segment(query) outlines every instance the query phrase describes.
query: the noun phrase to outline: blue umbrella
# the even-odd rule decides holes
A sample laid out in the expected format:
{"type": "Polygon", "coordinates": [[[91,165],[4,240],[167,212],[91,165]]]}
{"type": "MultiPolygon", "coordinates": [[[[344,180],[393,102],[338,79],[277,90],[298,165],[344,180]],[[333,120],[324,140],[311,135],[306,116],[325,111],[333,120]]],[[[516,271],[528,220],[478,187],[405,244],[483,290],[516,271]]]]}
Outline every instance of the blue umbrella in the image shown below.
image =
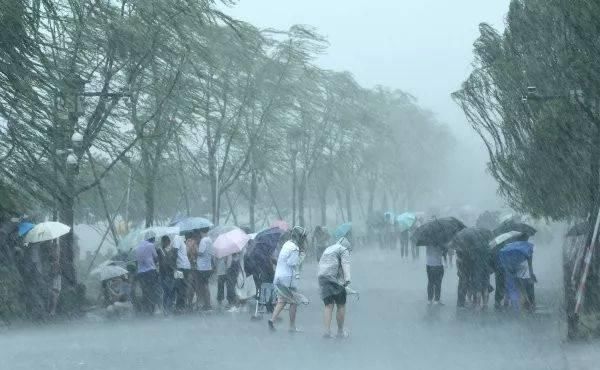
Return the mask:
{"type": "Polygon", "coordinates": [[[199,229],[204,229],[213,227],[213,223],[207,219],[200,217],[191,217],[182,220],[178,222],[175,226],[179,227],[181,233],[199,229]]]}
{"type": "Polygon", "coordinates": [[[498,258],[502,266],[508,271],[517,271],[521,263],[525,261],[532,256],[533,252],[533,246],[530,242],[524,241],[519,241],[508,244],[500,250],[498,258]]]}
{"type": "Polygon", "coordinates": [[[334,236],[336,240],[346,236],[351,232],[352,228],[352,224],[353,223],[350,222],[339,225],[334,232],[334,236]]]}
{"type": "Polygon", "coordinates": [[[416,220],[416,215],[410,212],[406,212],[401,214],[396,217],[396,222],[398,223],[401,232],[404,231],[408,230],[415,224],[416,220]]]}
{"type": "Polygon", "coordinates": [[[27,222],[23,222],[18,225],[18,235],[21,237],[27,234],[35,225],[31,223],[27,222]]]}

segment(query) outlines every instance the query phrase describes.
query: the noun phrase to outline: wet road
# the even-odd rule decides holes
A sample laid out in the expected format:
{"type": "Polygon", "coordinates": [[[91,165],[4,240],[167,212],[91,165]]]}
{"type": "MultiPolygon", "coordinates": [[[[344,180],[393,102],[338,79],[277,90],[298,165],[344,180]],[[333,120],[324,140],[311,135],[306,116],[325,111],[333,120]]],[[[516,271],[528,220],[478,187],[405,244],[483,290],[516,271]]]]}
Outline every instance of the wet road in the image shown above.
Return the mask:
{"type": "Polygon", "coordinates": [[[287,317],[279,325],[282,329],[273,334],[267,331],[266,320],[250,322],[248,313],[165,318],[103,323],[87,322],[27,329],[16,329],[0,334],[0,369],[173,369],[348,369],[433,369],[437,370],[566,369],[566,364],[561,349],[561,327],[559,323],[560,269],[559,251],[537,250],[538,300],[545,313],[530,317],[512,318],[490,310],[486,312],[457,312],[455,307],[456,279],[455,270],[447,270],[443,284],[442,298],[447,306],[427,308],[424,292],[426,283],[424,261],[401,261],[397,252],[357,252],[353,257],[353,287],[361,292],[360,301],[349,298],[348,327],[352,337],[345,340],[326,340],[321,338],[321,305],[318,298],[314,264],[308,264],[303,273],[303,290],[313,302],[299,311],[298,324],[305,332],[291,335],[285,331],[287,317]]]}

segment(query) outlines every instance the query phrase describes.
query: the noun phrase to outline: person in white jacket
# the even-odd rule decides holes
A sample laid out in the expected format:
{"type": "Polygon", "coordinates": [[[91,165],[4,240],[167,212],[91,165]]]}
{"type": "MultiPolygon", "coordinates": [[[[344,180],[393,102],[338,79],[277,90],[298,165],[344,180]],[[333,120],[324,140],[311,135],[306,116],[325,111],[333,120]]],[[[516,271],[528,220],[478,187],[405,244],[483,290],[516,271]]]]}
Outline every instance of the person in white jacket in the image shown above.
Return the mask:
{"type": "Polygon", "coordinates": [[[302,303],[308,303],[308,299],[297,292],[300,267],[305,256],[306,232],[302,227],[295,226],[291,231],[290,240],[283,244],[277,260],[277,264],[273,283],[277,292],[278,301],[273,313],[272,317],[268,322],[269,329],[273,331],[275,330],[274,322],[287,304],[289,304],[289,309],[290,319],[289,328],[290,332],[297,332],[296,323],[296,318],[297,306],[302,303]]]}
{"type": "Polygon", "coordinates": [[[346,237],[341,237],[335,244],[325,249],[319,261],[318,272],[318,280],[320,289],[321,297],[325,305],[324,318],[324,338],[332,338],[330,330],[334,306],[337,306],[336,318],[338,329],[337,338],[345,338],[349,335],[344,329],[346,297],[346,288],[350,283],[351,279],[350,268],[350,249],[351,245],[349,241],[346,237]]]}

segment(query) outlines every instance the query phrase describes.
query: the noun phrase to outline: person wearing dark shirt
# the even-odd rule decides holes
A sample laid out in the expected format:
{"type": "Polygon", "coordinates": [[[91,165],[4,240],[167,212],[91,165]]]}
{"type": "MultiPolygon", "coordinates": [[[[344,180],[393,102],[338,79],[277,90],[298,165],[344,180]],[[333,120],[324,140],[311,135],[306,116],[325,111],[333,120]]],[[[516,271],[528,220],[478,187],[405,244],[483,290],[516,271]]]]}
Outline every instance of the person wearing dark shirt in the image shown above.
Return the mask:
{"type": "Polygon", "coordinates": [[[157,250],[159,269],[159,274],[161,286],[163,293],[163,310],[166,314],[172,312],[175,299],[175,275],[177,259],[177,250],[171,246],[171,238],[166,235],[161,238],[160,248],[157,250]]]}

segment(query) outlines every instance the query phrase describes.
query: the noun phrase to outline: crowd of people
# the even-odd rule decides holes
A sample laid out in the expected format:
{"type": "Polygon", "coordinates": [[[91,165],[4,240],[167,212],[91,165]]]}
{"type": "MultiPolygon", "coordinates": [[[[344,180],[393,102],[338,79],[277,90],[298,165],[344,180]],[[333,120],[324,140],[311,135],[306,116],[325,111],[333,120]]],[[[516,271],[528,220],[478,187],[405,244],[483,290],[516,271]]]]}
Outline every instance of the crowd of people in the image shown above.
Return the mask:
{"type": "Polygon", "coordinates": [[[108,317],[129,315],[135,312],[144,315],[181,314],[198,311],[207,312],[215,310],[233,312],[238,312],[247,301],[254,298],[264,306],[264,313],[270,315],[267,326],[274,332],[280,315],[287,306],[289,313],[289,332],[299,332],[295,324],[298,305],[308,304],[308,299],[297,290],[303,263],[309,250],[318,255],[318,281],[325,310],[324,337],[333,337],[330,330],[334,309],[338,326],[337,337],[343,338],[349,335],[344,329],[346,296],[346,290],[350,282],[350,269],[351,231],[333,235],[336,241],[331,243],[332,237],[325,228],[316,228],[311,241],[305,228],[296,226],[286,230],[274,227],[253,236],[241,251],[217,259],[213,250],[214,237],[209,236],[209,227],[187,231],[181,235],[162,235],[159,239],[153,231],[148,232],[134,250],[132,263],[109,261],[98,267],[109,272],[102,281],[103,307],[108,317]],[[209,282],[214,280],[212,275],[216,276],[217,294],[217,307],[213,307],[209,282]],[[247,294],[240,292],[240,283],[244,284],[248,279],[252,279],[254,292],[247,294]],[[262,250],[265,245],[269,250],[262,250]]]}

